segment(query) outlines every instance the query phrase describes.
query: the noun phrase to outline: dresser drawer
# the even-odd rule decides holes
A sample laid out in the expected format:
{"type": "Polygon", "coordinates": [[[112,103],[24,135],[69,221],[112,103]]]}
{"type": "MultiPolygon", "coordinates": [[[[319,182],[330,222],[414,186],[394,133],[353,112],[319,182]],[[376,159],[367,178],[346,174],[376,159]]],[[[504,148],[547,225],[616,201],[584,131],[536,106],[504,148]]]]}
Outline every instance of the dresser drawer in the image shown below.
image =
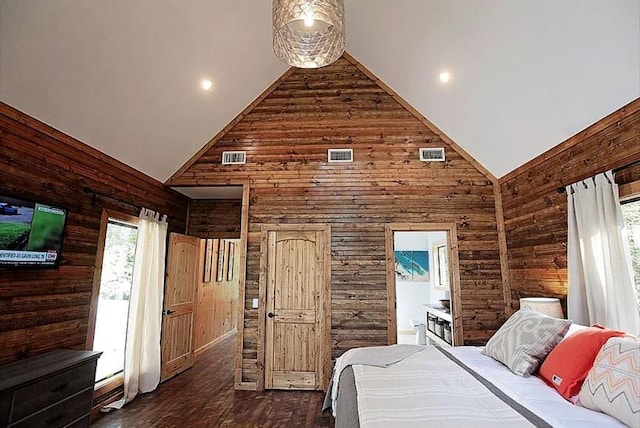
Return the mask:
{"type": "Polygon", "coordinates": [[[10,393],[0,394],[0,427],[6,427],[8,424],[8,420],[11,406],[11,402],[12,394],[10,393]]]}
{"type": "Polygon", "coordinates": [[[65,426],[65,428],[86,428],[90,426],[90,421],[91,417],[90,413],[89,413],[84,416],[74,421],[68,425],[65,426]]]}
{"type": "Polygon", "coordinates": [[[96,362],[92,361],[53,376],[48,377],[29,385],[14,391],[13,398],[13,408],[11,414],[10,422],[17,421],[37,411],[57,402],[78,392],[94,385],[95,367],[96,362]]]}
{"type": "Polygon", "coordinates": [[[9,428],[41,428],[63,427],[75,421],[82,416],[90,411],[90,405],[93,392],[93,388],[91,387],[57,404],[39,412],[25,419],[21,420],[9,425],[9,428]]]}

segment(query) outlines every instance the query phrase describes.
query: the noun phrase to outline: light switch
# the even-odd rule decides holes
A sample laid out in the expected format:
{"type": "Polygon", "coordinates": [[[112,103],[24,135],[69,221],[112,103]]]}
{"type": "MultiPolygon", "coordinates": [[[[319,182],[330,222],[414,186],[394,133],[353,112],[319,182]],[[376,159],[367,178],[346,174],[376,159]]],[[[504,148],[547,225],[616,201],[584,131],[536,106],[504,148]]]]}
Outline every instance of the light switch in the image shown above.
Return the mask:
{"type": "Polygon", "coordinates": [[[257,309],[258,308],[258,304],[259,300],[256,298],[255,297],[252,301],[252,307],[253,309],[257,309]]]}

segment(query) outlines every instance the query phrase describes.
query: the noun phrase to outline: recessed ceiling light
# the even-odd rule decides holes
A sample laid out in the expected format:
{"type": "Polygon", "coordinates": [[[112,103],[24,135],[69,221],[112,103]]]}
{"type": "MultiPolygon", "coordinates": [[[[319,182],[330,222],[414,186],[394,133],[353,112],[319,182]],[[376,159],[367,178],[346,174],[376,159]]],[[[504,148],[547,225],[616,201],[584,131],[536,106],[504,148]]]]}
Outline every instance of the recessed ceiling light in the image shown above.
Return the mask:
{"type": "Polygon", "coordinates": [[[448,83],[450,80],[451,76],[449,72],[448,71],[444,71],[439,74],[439,78],[442,83],[448,83]]]}
{"type": "Polygon", "coordinates": [[[205,79],[201,81],[201,86],[203,90],[208,91],[213,87],[213,84],[211,80],[205,79]]]}

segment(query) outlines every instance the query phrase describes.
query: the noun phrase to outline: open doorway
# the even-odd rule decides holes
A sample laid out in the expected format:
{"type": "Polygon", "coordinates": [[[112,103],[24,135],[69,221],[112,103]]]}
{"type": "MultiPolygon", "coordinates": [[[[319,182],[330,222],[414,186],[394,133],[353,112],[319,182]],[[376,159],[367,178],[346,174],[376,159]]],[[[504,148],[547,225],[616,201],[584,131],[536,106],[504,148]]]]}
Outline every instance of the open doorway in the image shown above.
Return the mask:
{"type": "Polygon", "coordinates": [[[200,248],[199,273],[196,294],[196,306],[194,324],[194,350],[196,360],[200,354],[226,338],[237,333],[237,309],[239,289],[240,269],[240,239],[200,239],[200,248]]]}
{"type": "MultiPolygon", "coordinates": [[[[235,341],[237,365],[242,363],[244,310],[254,310],[257,306],[257,299],[252,299],[247,306],[245,295],[246,257],[247,247],[249,200],[249,181],[232,183],[226,182],[207,186],[173,187],[173,189],[191,198],[187,228],[187,235],[201,238],[199,281],[197,292],[194,333],[195,357],[196,363],[209,361],[210,350],[215,352],[217,342],[235,341]],[[215,321],[222,319],[222,323],[215,321]]],[[[242,384],[241,369],[234,373],[236,387],[242,384]]]]}
{"type": "Polygon", "coordinates": [[[388,307],[389,314],[388,333],[389,343],[424,344],[435,344],[443,346],[461,345],[462,341],[462,329],[460,312],[457,237],[455,224],[387,224],[386,229],[386,244],[388,307]]]}

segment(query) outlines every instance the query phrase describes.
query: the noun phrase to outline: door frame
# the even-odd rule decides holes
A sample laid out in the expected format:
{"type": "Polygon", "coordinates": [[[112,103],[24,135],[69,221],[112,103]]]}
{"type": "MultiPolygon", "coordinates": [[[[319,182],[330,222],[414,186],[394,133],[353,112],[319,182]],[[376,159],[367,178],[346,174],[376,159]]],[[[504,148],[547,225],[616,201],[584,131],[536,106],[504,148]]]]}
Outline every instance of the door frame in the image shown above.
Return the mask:
{"type": "Polygon", "coordinates": [[[110,218],[119,220],[125,223],[129,223],[137,227],[139,219],[138,217],[113,210],[103,209],[101,215],[99,236],[92,281],[92,289],[87,334],[85,342],[85,350],[92,350],[95,334],[95,329],[101,281],[102,268],[108,223],[110,218]]]}
{"type": "Polygon", "coordinates": [[[263,224],[261,228],[260,261],[259,294],[257,358],[257,391],[264,391],[265,387],[266,366],[266,321],[267,265],[268,231],[324,231],[323,251],[324,267],[324,282],[321,288],[323,294],[320,307],[324,340],[321,347],[321,355],[323,372],[321,376],[322,387],[325,391],[328,386],[331,372],[331,255],[331,228],[329,224],[315,223],[311,224],[263,224]]]}
{"type": "Polygon", "coordinates": [[[463,345],[463,335],[460,278],[456,223],[386,223],[385,228],[386,279],[387,293],[387,314],[388,344],[397,344],[397,338],[396,286],[394,244],[394,232],[424,232],[443,231],[447,232],[447,242],[449,262],[449,278],[451,297],[451,302],[453,310],[453,330],[452,334],[453,342],[456,346],[463,345]]]}
{"type": "MultiPolygon", "coordinates": [[[[236,305],[236,328],[237,332],[236,337],[235,365],[234,382],[234,389],[239,390],[256,390],[255,383],[242,381],[243,376],[244,324],[246,305],[245,301],[248,243],[250,192],[250,185],[248,180],[238,183],[243,186],[241,216],[241,227],[239,255],[239,270],[238,272],[239,278],[237,304],[236,305]]],[[[228,182],[229,186],[237,183],[228,182]]]]}
{"type": "MultiPolygon", "coordinates": [[[[93,346],[95,337],[95,331],[97,316],[97,309],[99,301],[99,297],[107,229],[110,218],[116,219],[125,223],[129,223],[137,227],[139,223],[139,218],[133,215],[123,213],[115,210],[103,208],[101,215],[98,243],[93,273],[91,298],[87,331],[85,346],[85,350],[93,350],[93,346]]],[[[97,405],[95,404],[99,398],[116,389],[121,387],[124,383],[123,372],[104,380],[94,385],[92,414],[94,410],[118,400],[121,394],[116,394],[97,405]]]]}

